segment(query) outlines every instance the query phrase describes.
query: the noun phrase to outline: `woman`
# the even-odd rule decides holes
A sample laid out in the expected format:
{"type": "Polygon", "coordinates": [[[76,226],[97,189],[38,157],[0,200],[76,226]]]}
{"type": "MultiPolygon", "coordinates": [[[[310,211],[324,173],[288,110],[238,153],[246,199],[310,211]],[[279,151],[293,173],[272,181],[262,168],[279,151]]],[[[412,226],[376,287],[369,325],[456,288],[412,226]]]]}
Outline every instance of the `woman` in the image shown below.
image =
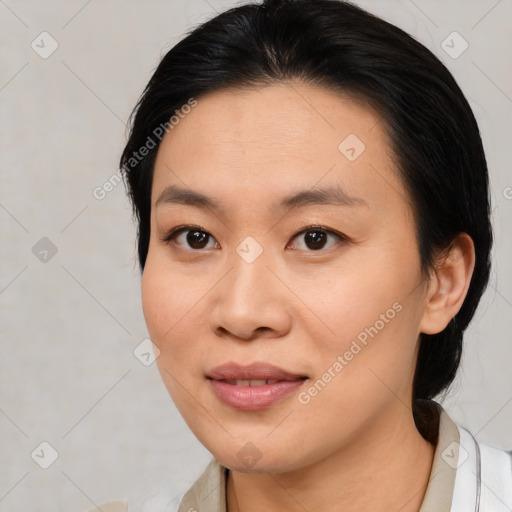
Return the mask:
{"type": "Polygon", "coordinates": [[[467,430],[455,424],[434,398],[447,391],[460,363],[463,335],[488,282],[492,239],[486,162],[476,121],[466,100],[450,73],[432,53],[401,30],[348,3],[335,0],[271,0],[230,9],[195,30],[168,52],[149,82],[135,110],[130,137],[121,159],[139,228],[138,243],[144,313],[163,381],[189,427],[214,458],[182,500],[178,511],[243,512],[250,510],[437,511],[504,511],[512,508],[512,453],[479,443],[467,430]]]}

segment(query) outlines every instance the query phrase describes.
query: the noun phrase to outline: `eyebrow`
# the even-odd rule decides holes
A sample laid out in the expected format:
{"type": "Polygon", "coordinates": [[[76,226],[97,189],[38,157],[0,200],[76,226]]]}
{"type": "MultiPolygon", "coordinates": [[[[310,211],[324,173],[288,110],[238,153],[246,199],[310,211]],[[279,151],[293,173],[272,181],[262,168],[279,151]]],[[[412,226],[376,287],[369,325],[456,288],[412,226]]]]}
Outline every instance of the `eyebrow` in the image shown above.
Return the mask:
{"type": "MultiPolygon", "coordinates": [[[[287,209],[298,208],[315,205],[356,206],[364,206],[368,207],[368,203],[364,199],[350,195],[338,186],[330,186],[323,188],[319,188],[315,187],[311,189],[299,191],[283,198],[277,206],[281,209],[287,209]]],[[[222,203],[216,199],[190,189],[182,188],[175,185],[170,185],[164,189],[155,203],[155,208],[162,204],[177,204],[188,205],[216,211],[223,211],[222,203]]]]}

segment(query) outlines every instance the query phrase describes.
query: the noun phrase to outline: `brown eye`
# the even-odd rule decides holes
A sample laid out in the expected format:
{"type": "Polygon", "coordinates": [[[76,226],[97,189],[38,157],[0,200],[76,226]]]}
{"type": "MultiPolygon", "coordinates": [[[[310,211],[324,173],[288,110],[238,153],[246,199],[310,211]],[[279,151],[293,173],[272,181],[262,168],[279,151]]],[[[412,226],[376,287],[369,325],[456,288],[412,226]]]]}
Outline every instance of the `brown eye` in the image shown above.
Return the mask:
{"type": "Polygon", "coordinates": [[[317,251],[323,249],[328,249],[345,239],[342,235],[325,228],[313,226],[303,230],[294,237],[293,240],[297,239],[300,243],[291,244],[297,249],[308,251],[317,251]]]}
{"type": "Polygon", "coordinates": [[[209,238],[210,238],[208,234],[202,231],[187,231],[186,239],[188,244],[195,249],[203,249],[207,245],[209,238]]]}
{"type": "Polygon", "coordinates": [[[317,250],[323,248],[325,245],[327,240],[327,236],[325,232],[319,231],[310,231],[305,233],[304,238],[306,245],[313,250],[317,250]]]}
{"type": "Polygon", "coordinates": [[[193,226],[186,226],[172,230],[162,241],[168,244],[175,240],[175,244],[185,249],[190,249],[199,250],[209,248],[214,248],[219,246],[211,234],[201,229],[198,229],[193,226]]]}

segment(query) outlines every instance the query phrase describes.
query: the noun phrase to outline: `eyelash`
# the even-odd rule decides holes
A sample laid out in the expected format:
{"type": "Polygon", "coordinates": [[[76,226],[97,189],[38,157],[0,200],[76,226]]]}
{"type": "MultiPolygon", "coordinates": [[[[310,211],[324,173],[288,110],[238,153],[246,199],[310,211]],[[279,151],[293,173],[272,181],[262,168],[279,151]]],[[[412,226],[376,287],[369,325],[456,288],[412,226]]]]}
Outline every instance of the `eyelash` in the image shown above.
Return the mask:
{"type": "MultiPolygon", "coordinates": [[[[179,235],[184,232],[191,231],[198,231],[207,235],[218,243],[210,233],[200,226],[196,225],[182,225],[184,226],[179,226],[173,229],[160,240],[164,243],[168,245],[179,235]]],[[[295,234],[291,239],[292,240],[306,233],[316,231],[316,232],[320,231],[335,236],[341,242],[346,241],[349,239],[340,233],[320,225],[312,225],[304,228],[295,234]]],[[[195,252],[200,252],[204,249],[198,249],[188,248],[184,250],[189,250],[195,252]]],[[[323,248],[316,250],[306,250],[306,252],[321,252],[323,248]]]]}

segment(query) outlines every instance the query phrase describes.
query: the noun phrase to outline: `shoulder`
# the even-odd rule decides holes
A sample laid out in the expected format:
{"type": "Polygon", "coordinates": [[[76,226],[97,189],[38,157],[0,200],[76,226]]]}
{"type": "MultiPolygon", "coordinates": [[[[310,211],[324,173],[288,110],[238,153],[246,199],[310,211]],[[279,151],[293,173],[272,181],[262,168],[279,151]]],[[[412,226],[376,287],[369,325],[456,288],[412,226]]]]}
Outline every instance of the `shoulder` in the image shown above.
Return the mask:
{"type": "Polygon", "coordinates": [[[114,501],[109,501],[99,505],[87,511],[88,512],[128,512],[128,500],[112,500],[114,501]]]}
{"type": "Polygon", "coordinates": [[[420,512],[444,510],[455,512],[477,511],[482,512],[510,512],[512,508],[512,452],[477,440],[470,430],[455,422],[440,404],[432,401],[424,401],[415,405],[418,414],[415,418],[421,428],[420,432],[436,446],[430,480],[420,512]]]}
{"type": "MultiPolygon", "coordinates": [[[[202,473],[186,493],[177,494],[170,489],[160,489],[143,503],[143,511],[152,512],[156,510],[183,511],[187,512],[191,510],[213,512],[225,512],[225,485],[228,470],[213,457],[202,473]]],[[[117,499],[100,504],[91,509],[85,510],[79,512],[140,512],[130,509],[126,499],[117,499]]]]}
{"type": "Polygon", "coordinates": [[[201,512],[226,512],[226,500],[225,489],[228,469],[223,466],[213,457],[204,471],[185,494],[182,499],[179,506],[178,512],[188,512],[192,511],[201,512]]]}
{"type": "Polygon", "coordinates": [[[491,511],[495,512],[512,510],[512,452],[479,441],[464,427],[457,425],[460,436],[460,440],[453,500],[455,512],[459,510],[479,510],[483,512],[491,511]]]}

